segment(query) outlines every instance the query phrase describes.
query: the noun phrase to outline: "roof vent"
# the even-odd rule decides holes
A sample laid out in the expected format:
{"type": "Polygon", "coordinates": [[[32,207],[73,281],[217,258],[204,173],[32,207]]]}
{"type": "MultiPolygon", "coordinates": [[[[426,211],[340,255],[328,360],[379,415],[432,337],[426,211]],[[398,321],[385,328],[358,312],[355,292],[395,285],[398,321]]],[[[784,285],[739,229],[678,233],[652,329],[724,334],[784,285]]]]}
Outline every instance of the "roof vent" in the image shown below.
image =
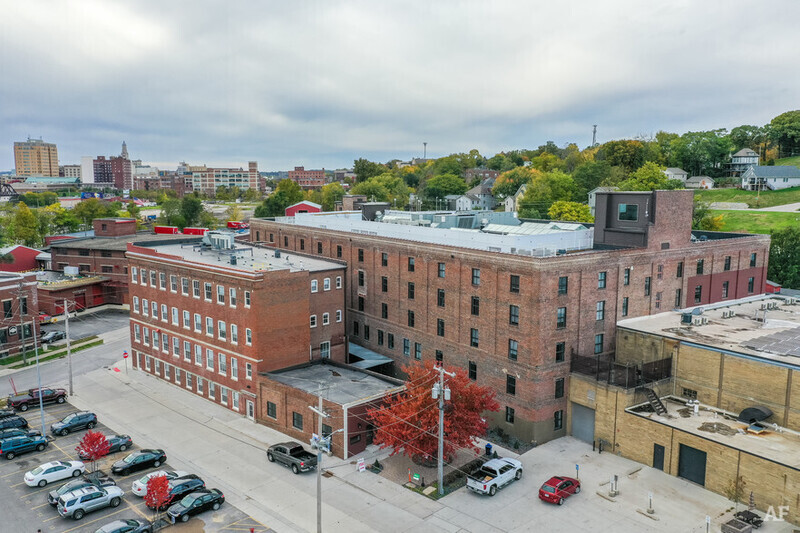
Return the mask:
{"type": "Polygon", "coordinates": [[[763,406],[753,406],[743,409],[737,418],[737,419],[743,423],[752,424],[756,422],[760,422],[765,420],[773,415],[772,411],[768,408],[763,406]]]}

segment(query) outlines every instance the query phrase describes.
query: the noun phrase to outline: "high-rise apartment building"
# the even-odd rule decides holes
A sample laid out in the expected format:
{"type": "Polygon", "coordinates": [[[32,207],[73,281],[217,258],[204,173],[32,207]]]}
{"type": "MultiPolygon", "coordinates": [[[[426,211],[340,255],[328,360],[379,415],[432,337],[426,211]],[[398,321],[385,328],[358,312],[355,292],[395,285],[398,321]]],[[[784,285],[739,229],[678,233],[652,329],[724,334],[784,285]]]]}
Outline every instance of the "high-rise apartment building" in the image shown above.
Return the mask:
{"type": "Polygon", "coordinates": [[[248,169],[238,168],[214,168],[203,165],[197,166],[186,166],[185,174],[187,189],[211,195],[215,194],[218,187],[237,187],[242,190],[251,189],[258,190],[260,181],[256,162],[251,160],[248,164],[248,169]]]}
{"type": "Polygon", "coordinates": [[[32,139],[29,137],[27,141],[14,143],[14,150],[16,174],[19,176],[44,176],[59,177],[58,155],[56,144],[51,143],[47,143],[40,139],[32,139]]]}

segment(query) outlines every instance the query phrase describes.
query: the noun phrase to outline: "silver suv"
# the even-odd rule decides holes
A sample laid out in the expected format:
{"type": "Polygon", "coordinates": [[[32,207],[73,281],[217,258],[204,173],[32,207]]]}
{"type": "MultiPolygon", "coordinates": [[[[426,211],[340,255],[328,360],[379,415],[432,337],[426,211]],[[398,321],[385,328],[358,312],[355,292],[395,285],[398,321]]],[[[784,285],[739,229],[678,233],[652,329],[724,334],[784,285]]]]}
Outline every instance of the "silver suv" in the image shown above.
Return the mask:
{"type": "Polygon", "coordinates": [[[124,494],[123,490],[116,486],[100,487],[92,486],[83,488],[64,494],[59,498],[57,508],[59,514],[63,517],[71,517],[76,520],[80,520],[87,513],[110,506],[115,507],[119,506],[124,494]]]}

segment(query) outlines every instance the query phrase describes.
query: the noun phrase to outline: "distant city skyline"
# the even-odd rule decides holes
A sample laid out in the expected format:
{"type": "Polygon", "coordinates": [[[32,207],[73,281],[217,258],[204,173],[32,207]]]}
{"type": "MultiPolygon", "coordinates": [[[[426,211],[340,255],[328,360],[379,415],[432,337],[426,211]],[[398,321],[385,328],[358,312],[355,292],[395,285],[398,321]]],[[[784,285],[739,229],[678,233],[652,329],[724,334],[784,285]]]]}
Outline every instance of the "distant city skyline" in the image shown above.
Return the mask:
{"type": "Polygon", "coordinates": [[[785,0],[770,3],[770,9],[757,9],[743,1],[680,2],[649,4],[631,0],[561,4],[524,2],[416,4],[385,2],[248,3],[124,1],[47,2],[34,0],[0,5],[0,45],[4,51],[0,72],[0,171],[14,169],[14,143],[33,137],[58,146],[59,164],[79,164],[81,156],[117,155],[125,139],[132,159],[170,170],[181,161],[217,167],[243,167],[256,160],[261,171],[350,167],[359,156],[376,161],[422,157],[425,141],[429,158],[475,149],[489,157],[500,151],[536,147],[551,140],[561,146],[573,141],[581,148],[591,145],[593,124],[598,124],[597,141],[652,135],[661,130],[679,133],[767,123],[776,115],[799,107],[800,76],[794,68],[800,36],[793,25],[800,15],[800,3],[785,0]]]}

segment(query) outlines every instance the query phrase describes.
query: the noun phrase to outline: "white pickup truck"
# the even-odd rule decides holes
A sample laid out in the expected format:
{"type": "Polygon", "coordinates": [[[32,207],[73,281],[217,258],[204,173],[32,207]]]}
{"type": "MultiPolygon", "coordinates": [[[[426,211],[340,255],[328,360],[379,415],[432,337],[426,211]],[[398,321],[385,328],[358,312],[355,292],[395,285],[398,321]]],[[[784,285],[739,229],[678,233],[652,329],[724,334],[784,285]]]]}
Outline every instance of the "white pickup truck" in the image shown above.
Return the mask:
{"type": "Polygon", "coordinates": [[[492,496],[496,494],[497,490],[515,480],[519,480],[522,476],[522,465],[520,461],[508,458],[498,458],[487,461],[480,469],[467,477],[467,488],[475,492],[492,496]]]}

